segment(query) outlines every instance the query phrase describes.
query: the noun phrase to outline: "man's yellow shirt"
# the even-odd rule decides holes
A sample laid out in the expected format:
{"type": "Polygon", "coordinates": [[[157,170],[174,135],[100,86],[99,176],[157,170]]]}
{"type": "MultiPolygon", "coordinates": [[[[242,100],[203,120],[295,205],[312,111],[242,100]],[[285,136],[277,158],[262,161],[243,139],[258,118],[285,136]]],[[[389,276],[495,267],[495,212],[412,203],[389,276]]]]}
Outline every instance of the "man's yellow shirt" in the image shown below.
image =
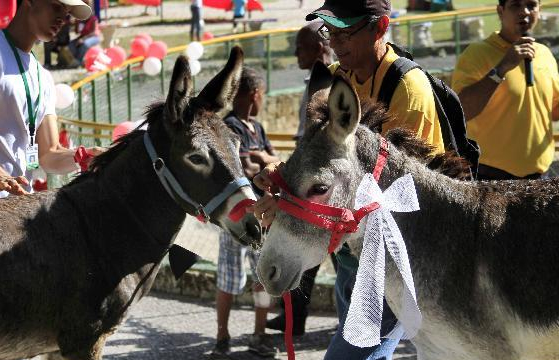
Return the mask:
{"type": "MultiPolygon", "coordinates": [[[[444,153],[444,145],[433,93],[429,80],[421,69],[413,69],[404,75],[396,88],[388,108],[388,112],[394,119],[383,125],[383,135],[390,129],[403,127],[414,131],[418,137],[422,138],[435,147],[435,153],[444,153]]],[[[377,101],[379,92],[384,78],[390,66],[398,57],[390,45],[387,45],[387,51],[375,73],[363,83],[359,83],[352,71],[345,71],[337,61],[329,67],[332,73],[341,72],[347,76],[356,90],[361,103],[372,101],[377,101]]]]}
{"type": "MultiPolygon", "coordinates": [[[[467,132],[469,137],[478,142],[481,149],[480,163],[500,169],[519,177],[547,171],[553,160],[554,152],[554,144],[552,130],[552,110],[556,107],[559,100],[559,78],[557,63],[550,50],[544,45],[535,43],[535,57],[532,62],[534,77],[534,85],[530,87],[526,86],[524,61],[505,74],[505,79],[497,88],[480,114],[467,122],[467,132]]],[[[459,58],[452,78],[452,88],[458,94],[466,87],[478,82],[501,61],[511,45],[496,32],[483,41],[470,45],[459,58]]]]}

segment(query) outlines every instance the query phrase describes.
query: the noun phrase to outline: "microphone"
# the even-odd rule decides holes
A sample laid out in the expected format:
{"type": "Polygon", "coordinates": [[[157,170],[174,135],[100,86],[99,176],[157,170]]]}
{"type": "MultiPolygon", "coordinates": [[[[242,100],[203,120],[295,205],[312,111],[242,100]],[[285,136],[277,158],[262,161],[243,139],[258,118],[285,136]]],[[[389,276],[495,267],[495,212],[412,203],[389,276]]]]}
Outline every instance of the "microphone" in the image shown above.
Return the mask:
{"type": "Polygon", "coordinates": [[[15,15],[17,5],[16,0],[2,0],[2,4],[0,4],[0,29],[3,29],[7,27],[15,15]]]}
{"type": "MultiPolygon", "coordinates": [[[[533,70],[532,59],[525,58],[524,60],[525,68],[525,73],[526,85],[529,86],[533,86],[534,84],[534,79],[533,70]]],[[[522,34],[523,37],[528,36],[530,36],[529,32],[526,32],[522,34]]]]}

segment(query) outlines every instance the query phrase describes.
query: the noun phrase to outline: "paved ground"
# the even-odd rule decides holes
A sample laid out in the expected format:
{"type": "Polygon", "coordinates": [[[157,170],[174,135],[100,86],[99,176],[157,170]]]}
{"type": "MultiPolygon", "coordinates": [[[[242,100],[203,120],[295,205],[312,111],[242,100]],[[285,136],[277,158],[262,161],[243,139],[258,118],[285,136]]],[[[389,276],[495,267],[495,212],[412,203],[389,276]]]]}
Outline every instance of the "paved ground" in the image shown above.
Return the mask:
{"type": "MultiPolygon", "coordinates": [[[[133,309],[132,314],[119,331],[110,338],[104,352],[104,360],[146,360],[150,359],[181,360],[193,360],[208,359],[207,354],[212,350],[216,328],[216,319],[213,302],[202,303],[198,300],[156,293],[145,298],[133,309]]],[[[296,359],[301,360],[318,360],[323,358],[325,350],[337,324],[335,314],[314,314],[307,321],[307,332],[304,336],[295,338],[296,359]]],[[[246,345],[253,321],[253,312],[248,308],[235,308],[230,317],[230,331],[233,338],[232,343],[233,358],[239,360],[255,360],[259,358],[246,351],[246,345]]],[[[394,357],[395,360],[416,360],[415,350],[409,342],[401,342],[394,357]]],[[[277,359],[287,359],[283,344],[283,334],[274,331],[274,342],[282,350],[277,359]]]]}

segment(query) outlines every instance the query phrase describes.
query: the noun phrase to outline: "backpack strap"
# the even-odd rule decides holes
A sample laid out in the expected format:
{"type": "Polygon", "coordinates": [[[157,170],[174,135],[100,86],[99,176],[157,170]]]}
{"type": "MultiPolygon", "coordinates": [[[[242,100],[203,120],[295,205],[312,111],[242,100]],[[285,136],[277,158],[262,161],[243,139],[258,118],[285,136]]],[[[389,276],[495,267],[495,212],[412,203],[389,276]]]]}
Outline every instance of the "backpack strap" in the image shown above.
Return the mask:
{"type": "Polygon", "coordinates": [[[416,68],[422,68],[418,64],[411,60],[404,57],[400,57],[391,64],[386,73],[383,79],[379,92],[377,99],[378,101],[382,101],[385,105],[386,109],[388,109],[392,98],[397,86],[404,76],[410,71],[416,68]]]}
{"type": "Polygon", "coordinates": [[[434,90],[434,78],[422,69],[420,65],[411,60],[406,57],[400,57],[392,63],[383,79],[377,99],[378,101],[382,101],[388,110],[392,98],[397,86],[405,75],[405,74],[414,69],[418,68],[425,73],[430,82],[440,126],[444,144],[446,149],[450,149],[454,150],[459,154],[458,148],[451,129],[450,123],[439,98],[434,90]]]}

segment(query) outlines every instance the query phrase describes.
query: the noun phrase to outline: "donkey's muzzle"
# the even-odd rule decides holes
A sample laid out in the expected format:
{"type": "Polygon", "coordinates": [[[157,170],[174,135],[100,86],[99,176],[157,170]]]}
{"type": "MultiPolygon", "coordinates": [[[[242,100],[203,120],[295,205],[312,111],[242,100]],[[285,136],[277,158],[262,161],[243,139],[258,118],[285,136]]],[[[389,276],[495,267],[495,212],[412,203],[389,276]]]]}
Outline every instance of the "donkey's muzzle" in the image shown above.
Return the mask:
{"type": "Polygon", "coordinates": [[[242,220],[243,230],[244,233],[239,236],[238,239],[243,245],[251,246],[258,249],[261,245],[262,233],[262,229],[259,222],[254,215],[251,213],[245,215],[242,220]]]}

